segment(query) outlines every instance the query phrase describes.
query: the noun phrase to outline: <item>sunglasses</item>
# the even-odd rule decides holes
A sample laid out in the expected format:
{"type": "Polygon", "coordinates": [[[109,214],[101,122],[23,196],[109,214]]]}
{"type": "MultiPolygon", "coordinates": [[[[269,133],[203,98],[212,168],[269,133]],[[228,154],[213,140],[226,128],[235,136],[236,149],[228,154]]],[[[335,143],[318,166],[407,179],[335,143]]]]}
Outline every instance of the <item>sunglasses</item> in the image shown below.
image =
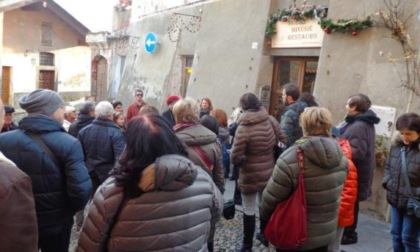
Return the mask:
{"type": "Polygon", "coordinates": [[[136,94],[136,96],[143,96],[143,94],[136,94]]]}

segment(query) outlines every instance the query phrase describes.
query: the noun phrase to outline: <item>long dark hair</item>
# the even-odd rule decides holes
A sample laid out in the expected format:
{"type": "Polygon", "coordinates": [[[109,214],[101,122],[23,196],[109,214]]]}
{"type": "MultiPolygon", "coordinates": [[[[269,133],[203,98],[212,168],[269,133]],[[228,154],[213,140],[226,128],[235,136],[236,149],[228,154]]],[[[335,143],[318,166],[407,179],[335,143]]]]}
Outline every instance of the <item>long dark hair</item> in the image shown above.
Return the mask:
{"type": "Polygon", "coordinates": [[[116,179],[118,185],[124,186],[128,197],[132,198],[140,195],[143,192],[137,186],[140,179],[142,171],[151,164],[153,164],[158,157],[169,154],[176,154],[186,156],[188,155],[183,144],[178,138],[165,120],[159,115],[148,113],[135,117],[129,121],[126,131],[126,146],[124,151],[121,155],[116,166],[111,173],[116,179]]]}

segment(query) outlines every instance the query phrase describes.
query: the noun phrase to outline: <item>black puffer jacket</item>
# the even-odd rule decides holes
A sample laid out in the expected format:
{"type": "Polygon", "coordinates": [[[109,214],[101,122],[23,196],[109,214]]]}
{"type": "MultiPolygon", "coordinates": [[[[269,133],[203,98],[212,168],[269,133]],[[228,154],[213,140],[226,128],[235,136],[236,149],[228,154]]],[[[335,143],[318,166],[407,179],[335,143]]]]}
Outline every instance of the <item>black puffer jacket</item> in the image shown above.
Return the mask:
{"type": "Polygon", "coordinates": [[[383,187],[387,190],[387,200],[390,205],[399,209],[405,209],[408,201],[408,194],[405,188],[405,183],[403,175],[401,171],[401,157],[402,153],[400,149],[405,148],[406,156],[406,165],[412,191],[416,197],[420,197],[420,139],[408,146],[405,146],[401,139],[400,135],[396,134],[395,139],[394,137],[389,157],[386,164],[386,168],[382,183],[383,187]]]}
{"type": "Polygon", "coordinates": [[[71,124],[69,128],[68,133],[77,138],[78,134],[80,131],[82,129],[92,123],[92,122],[95,118],[95,117],[87,115],[79,114],[76,121],[72,123],[71,124]]]}
{"type": "Polygon", "coordinates": [[[371,194],[371,187],[373,179],[373,175],[375,167],[375,130],[374,125],[379,123],[380,120],[372,110],[369,110],[364,113],[356,115],[348,115],[345,119],[347,124],[343,127],[340,128],[341,134],[341,138],[347,139],[349,142],[352,150],[353,160],[358,172],[358,197],[359,201],[366,200],[371,194]]]}
{"type": "Polygon", "coordinates": [[[84,161],[82,149],[79,141],[67,133],[59,122],[55,121],[48,117],[40,115],[26,117],[21,120],[19,124],[20,129],[5,133],[0,134],[0,151],[31,178],[37,216],[39,235],[44,236],[52,235],[60,233],[63,227],[72,223],[74,214],[78,211],[84,208],[89,198],[91,189],[91,182],[84,161]],[[28,131],[39,134],[41,138],[55,156],[61,165],[59,168],[34,140],[23,132],[28,131]]]}

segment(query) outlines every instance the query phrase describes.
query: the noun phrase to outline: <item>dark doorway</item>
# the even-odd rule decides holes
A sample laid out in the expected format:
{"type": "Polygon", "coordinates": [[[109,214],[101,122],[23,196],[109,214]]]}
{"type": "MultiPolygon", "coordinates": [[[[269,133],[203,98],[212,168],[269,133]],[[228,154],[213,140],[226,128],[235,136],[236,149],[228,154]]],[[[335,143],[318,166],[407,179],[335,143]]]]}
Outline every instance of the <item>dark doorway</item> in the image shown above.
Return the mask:
{"type": "Polygon", "coordinates": [[[298,85],[301,92],[307,92],[312,94],[314,87],[318,63],[318,57],[302,57],[298,58],[290,57],[276,57],[274,61],[273,81],[272,83],[269,113],[279,119],[284,111],[284,106],[282,100],[282,89],[283,85],[290,83],[294,83],[298,85]]]}

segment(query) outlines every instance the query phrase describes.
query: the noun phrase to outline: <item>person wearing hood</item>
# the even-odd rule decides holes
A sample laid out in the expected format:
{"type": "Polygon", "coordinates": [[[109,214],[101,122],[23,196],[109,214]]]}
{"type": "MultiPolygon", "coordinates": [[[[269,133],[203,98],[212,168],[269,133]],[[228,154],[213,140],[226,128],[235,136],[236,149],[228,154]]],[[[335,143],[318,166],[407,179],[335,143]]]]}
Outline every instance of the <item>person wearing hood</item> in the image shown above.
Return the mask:
{"type": "Polygon", "coordinates": [[[0,151],[31,178],[36,208],[38,231],[38,246],[41,251],[68,251],[73,220],[73,215],[78,211],[83,209],[88,202],[91,189],[91,182],[84,161],[83,151],[79,141],[67,133],[63,127],[64,113],[64,101],[56,92],[46,89],[38,89],[19,99],[19,103],[22,109],[26,110],[28,116],[23,118],[19,123],[19,129],[0,135],[0,151]],[[41,143],[46,146],[42,147],[41,143]]]}
{"type": "MultiPolygon", "coordinates": [[[[277,143],[276,138],[283,139],[284,137],[276,119],[269,115],[256,95],[249,92],[242,95],[239,102],[243,112],[238,121],[238,127],[236,131],[231,150],[230,157],[232,164],[240,166],[238,182],[242,198],[243,216],[243,240],[242,247],[238,248],[238,251],[252,251],[254,233],[256,224],[256,210],[257,204],[268,181],[272,173],[275,162],[273,146],[277,143]]],[[[265,223],[260,222],[260,231],[257,235],[256,238],[267,247],[269,243],[265,240],[264,233],[265,223]]]]}
{"type": "Polygon", "coordinates": [[[387,190],[387,200],[391,207],[391,231],[394,251],[419,251],[420,221],[415,217],[409,216],[407,212],[407,206],[409,194],[404,176],[402,162],[402,154],[405,158],[406,173],[408,176],[409,187],[413,196],[419,199],[420,195],[420,115],[413,113],[406,113],[397,118],[396,125],[397,132],[392,140],[392,144],[388,159],[386,163],[384,176],[382,182],[382,186],[387,190]]]}
{"type": "Polygon", "coordinates": [[[374,112],[370,109],[371,105],[371,101],[368,96],[359,93],[351,96],[349,98],[346,105],[347,115],[345,118],[345,122],[339,127],[341,138],[348,140],[351,145],[353,162],[357,169],[358,179],[358,195],[355,203],[354,218],[354,224],[345,228],[341,243],[343,245],[352,244],[357,243],[357,227],[359,208],[359,202],[367,200],[371,193],[371,188],[373,180],[373,176],[375,167],[375,139],[376,135],[374,125],[379,123],[380,120],[374,112]]]}
{"type": "Polygon", "coordinates": [[[161,116],[151,113],[147,113],[133,118],[127,125],[127,145],[111,175],[100,187],[94,197],[81,233],[76,251],[207,251],[207,242],[212,219],[220,218],[223,206],[223,197],[207,172],[187,158],[188,153],[184,145],[161,116]]]}
{"type": "MultiPolygon", "coordinates": [[[[276,207],[280,203],[285,202],[295,190],[298,182],[299,167],[298,162],[298,147],[303,151],[303,166],[306,202],[307,220],[307,239],[305,244],[297,249],[299,251],[312,251],[327,252],[329,243],[336,238],[337,220],[339,211],[340,199],[343,186],[347,176],[348,166],[347,158],[344,155],[338,142],[333,138],[331,133],[332,125],[332,115],[326,108],[318,107],[311,107],[305,109],[301,116],[300,121],[303,131],[303,138],[296,141],[295,145],[284,151],[276,162],[273,172],[263,193],[260,208],[260,217],[263,221],[268,222],[276,207]]],[[[286,225],[284,229],[289,229],[286,225]]]]}
{"type": "MultiPolygon", "coordinates": [[[[199,107],[197,103],[194,99],[188,97],[178,101],[173,108],[176,124],[173,128],[178,138],[187,145],[188,156],[194,164],[199,166],[211,176],[215,184],[222,194],[225,189],[224,184],[222,160],[221,145],[217,139],[217,135],[206,127],[199,123],[199,107]]],[[[213,240],[214,238],[215,226],[219,219],[212,219],[210,234],[208,240],[208,250],[213,252],[213,240]]]]}
{"type": "MultiPolygon", "coordinates": [[[[11,161],[0,152],[0,229],[3,233],[0,237],[0,251],[15,251],[34,252],[38,251],[38,236],[35,206],[32,190],[32,186],[30,178],[11,161]]],[[[3,126],[5,110],[2,102],[0,99],[0,129],[3,126]]]]}
{"type": "Polygon", "coordinates": [[[95,119],[95,103],[91,101],[85,101],[80,110],[78,115],[77,120],[72,123],[71,124],[69,128],[68,133],[77,138],[79,131],[93,122],[92,121],[95,119]]]}

